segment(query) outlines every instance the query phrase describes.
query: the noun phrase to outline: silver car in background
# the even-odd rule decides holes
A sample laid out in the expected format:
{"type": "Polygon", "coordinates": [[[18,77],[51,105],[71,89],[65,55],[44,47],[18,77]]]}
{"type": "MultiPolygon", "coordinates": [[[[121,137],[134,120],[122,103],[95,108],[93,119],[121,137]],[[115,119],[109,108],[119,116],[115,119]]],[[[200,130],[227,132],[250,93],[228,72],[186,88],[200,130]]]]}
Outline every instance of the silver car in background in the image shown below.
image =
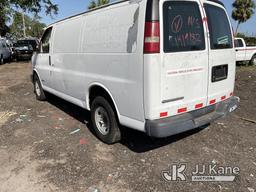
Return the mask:
{"type": "Polygon", "coordinates": [[[11,51],[5,39],[0,39],[0,64],[2,64],[6,61],[10,60],[11,56],[11,51]]]}

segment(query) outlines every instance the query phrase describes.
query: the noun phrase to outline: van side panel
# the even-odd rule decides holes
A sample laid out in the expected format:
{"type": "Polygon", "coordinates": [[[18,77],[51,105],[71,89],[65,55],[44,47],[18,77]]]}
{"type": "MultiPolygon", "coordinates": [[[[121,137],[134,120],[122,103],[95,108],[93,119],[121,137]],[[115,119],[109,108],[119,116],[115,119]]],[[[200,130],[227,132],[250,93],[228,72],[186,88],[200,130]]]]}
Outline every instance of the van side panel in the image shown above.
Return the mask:
{"type": "Polygon", "coordinates": [[[144,131],[144,121],[145,123],[143,100],[143,45],[144,37],[145,9],[146,1],[134,2],[125,2],[101,9],[55,24],[54,43],[54,52],[52,56],[55,67],[53,82],[55,82],[52,88],[62,93],[82,101],[85,108],[90,109],[86,100],[91,85],[97,84],[102,85],[108,89],[118,109],[120,116],[120,124],[144,131]]]}
{"type": "Polygon", "coordinates": [[[79,100],[83,100],[84,96],[83,83],[85,79],[83,71],[81,71],[81,67],[82,63],[81,61],[79,52],[80,48],[80,44],[81,38],[80,39],[82,29],[84,17],[79,17],[75,18],[56,24],[54,27],[53,49],[51,59],[52,57],[52,65],[53,63],[52,72],[52,86],[55,90],[66,94],[79,100]]]}
{"type": "MultiPolygon", "coordinates": [[[[137,3],[132,3],[126,2],[122,4],[110,7],[107,9],[90,13],[85,18],[85,27],[83,33],[82,50],[82,59],[86,64],[86,82],[90,83],[97,82],[106,86],[111,93],[116,103],[121,116],[124,116],[139,121],[144,122],[143,93],[143,48],[144,26],[144,16],[143,7],[137,3]]],[[[121,122],[121,124],[127,125],[126,122],[121,122]]]]}

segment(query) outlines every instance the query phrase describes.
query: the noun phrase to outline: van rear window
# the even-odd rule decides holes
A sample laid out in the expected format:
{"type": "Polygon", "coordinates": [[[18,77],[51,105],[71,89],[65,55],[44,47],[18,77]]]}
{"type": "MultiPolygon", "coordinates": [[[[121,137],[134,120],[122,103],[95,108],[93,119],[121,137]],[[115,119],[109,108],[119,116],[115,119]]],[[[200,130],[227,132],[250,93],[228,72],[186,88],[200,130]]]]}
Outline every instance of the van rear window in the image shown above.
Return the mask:
{"type": "Polygon", "coordinates": [[[173,52],[190,51],[205,50],[205,42],[203,24],[199,6],[196,2],[172,1],[168,1],[164,3],[163,8],[164,35],[164,52],[173,52]]]}
{"type": "Polygon", "coordinates": [[[230,25],[227,16],[225,12],[222,8],[208,4],[205,4],[204,6],[205,8],[208,20],[209,31],[210,33],[211,49],[223,49],[232,48],[233,46],[232,39],[232,35],[230,25]]]}

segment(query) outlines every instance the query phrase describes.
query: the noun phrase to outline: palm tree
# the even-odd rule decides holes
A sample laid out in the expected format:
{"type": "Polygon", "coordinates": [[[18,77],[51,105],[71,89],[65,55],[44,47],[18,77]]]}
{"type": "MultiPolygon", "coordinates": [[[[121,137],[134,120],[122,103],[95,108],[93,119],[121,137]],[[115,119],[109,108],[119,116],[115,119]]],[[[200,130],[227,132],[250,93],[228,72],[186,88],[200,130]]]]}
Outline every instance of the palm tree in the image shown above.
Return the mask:
{"type": "Polygon", "coordinates": [[[236,29],[236,33],[237,35],[238,29],[240,24],[245,22],[251,18],[254,13],[255,7],[255,2],[252,0],[235,0],[233,4],[232,5],[234,9],[233,9],[232,13],[232,17],[235,21],[239,21],[238,22],[236,29]]]}
{"type": "Polygon", "coordinates": [[[89,10],[97,7],[97,5],[95,1],[94,0],[90,2],[88,6],[88,8],[89,10]]]}
{"type": "Polygon", "coordinates": [[[89,11],[91,9],[93,9],[97,7],[105,5],[109,3],[109,0],[98,0],[96,4],[95,0],[92,0],[88,6],[89,11]]]}

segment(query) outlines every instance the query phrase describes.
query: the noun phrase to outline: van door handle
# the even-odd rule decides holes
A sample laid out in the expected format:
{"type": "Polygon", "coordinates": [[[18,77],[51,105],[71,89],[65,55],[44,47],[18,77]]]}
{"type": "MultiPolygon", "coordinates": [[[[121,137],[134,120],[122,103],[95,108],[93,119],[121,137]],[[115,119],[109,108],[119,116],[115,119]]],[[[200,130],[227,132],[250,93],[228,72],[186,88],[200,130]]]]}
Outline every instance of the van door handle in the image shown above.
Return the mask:
{"type": "Polygon", "coordinates": [[[51,66],[51,56],[49,56],[49,66],[51,66]]]}
{"type": "Polygon", "coordinates": [[[49,66],[54,66],[54,64],[52,64],[51,60],[51,56],[49,56],[49,66]]]}

